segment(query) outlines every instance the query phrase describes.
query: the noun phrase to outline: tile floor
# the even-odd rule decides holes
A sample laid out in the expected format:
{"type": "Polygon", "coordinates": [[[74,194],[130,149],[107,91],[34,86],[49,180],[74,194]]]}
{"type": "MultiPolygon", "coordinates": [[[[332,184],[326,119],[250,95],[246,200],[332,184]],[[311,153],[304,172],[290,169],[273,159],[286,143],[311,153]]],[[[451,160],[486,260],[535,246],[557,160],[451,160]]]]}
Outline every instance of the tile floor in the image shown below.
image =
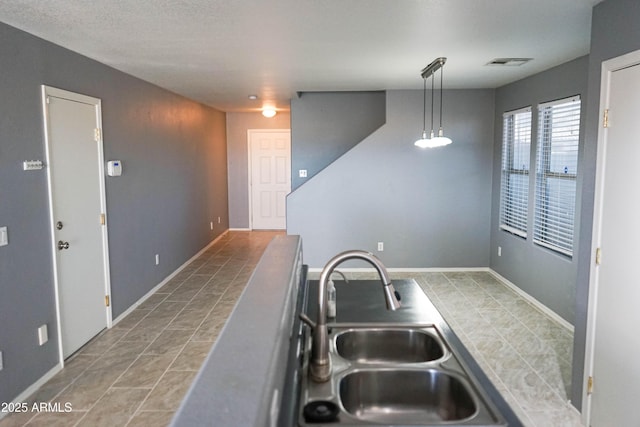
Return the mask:
{"type": "MultiPolygon", "coordinates": [[[[28,402],[70,402],[74,411],[67,413],[33,413],[15,414],[0,420],[0,427],[27,426],[162,426],[169,423],[249,278],[266,245],[277,232],[233,232],[228,233],[113,328],[104,332],[89,343],[67,361],[65,368],[29,398],[28,402]]],[[[532,306],[487,272],[448,272],[444,273],[392,273],[395,278],[415,278],[526,425],[533,427],[581,427],[579,415],[567,402],[567,391],[570,386],[572,334],[532,306]]],[[[369,277],[351,273],[352,278],[369,277]]]]}
{"type": "Polygon", "coordinates": [[[113,328],[105,331],[82,348],[67,361],[64,368],[28,399],[30,408],[32,402],[50,402],[71,403],[72,412],[64,413],[30,412],[12,415],[0,420],[0,427],[25,426],[157,426],[168,425],[248,280],[268,243],[279,232],[233,232],[225,235],[113,328]]]}

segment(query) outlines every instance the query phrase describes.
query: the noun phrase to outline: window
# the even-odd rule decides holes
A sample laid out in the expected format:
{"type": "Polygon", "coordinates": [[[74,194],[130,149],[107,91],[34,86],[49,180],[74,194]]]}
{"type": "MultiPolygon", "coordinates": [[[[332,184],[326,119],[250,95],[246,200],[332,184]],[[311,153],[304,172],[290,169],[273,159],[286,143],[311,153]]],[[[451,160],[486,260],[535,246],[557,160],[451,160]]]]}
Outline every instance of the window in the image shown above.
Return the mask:
{"type": "Polygon", "coordinates": [[[581,102],[580,96],[542,104],[538,108],[538,128],[534,230],[533,239],[535,243],[569,256],[573,254],[574,221],[576,197],[576,186],[581,102]]]}
{"type": "Polygon", "coordinates": [[[500,223],[500,228],[522,237],[527,237],[527,225],[529,189],[530,150],[531,140],[531,106],[524,109],[505,113],[503,117],[503,140],[501,190],[500,223]]]}

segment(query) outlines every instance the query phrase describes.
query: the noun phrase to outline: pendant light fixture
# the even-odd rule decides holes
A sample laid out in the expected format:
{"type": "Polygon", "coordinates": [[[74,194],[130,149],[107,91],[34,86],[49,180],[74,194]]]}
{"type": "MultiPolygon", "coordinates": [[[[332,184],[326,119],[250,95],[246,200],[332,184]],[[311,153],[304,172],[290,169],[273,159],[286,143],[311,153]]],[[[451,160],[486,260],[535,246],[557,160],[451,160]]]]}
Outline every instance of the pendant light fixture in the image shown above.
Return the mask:
{"type": "Polygon", "coordinates": [[[424,103],[423,108],[423,130],[422,137],[413,144],[421,148],[433,148],[447,145],[452,143],[452,140],[444,135],[442,123],[443,103],[443,68],[446,61],[446,57],[439,57],[421,71],[421,76],[424,81],[423,99],[424,103]],[[433,125],[434,101],[434,74],[439,69],[440,71],[440,114],[439,118],[440,122],[438,136],[435,137],[433,125]],[[426,81],[430,76],[432,80],[431,101],[431,128],[430,137],[427,139],[426,126],[426,81]]]}

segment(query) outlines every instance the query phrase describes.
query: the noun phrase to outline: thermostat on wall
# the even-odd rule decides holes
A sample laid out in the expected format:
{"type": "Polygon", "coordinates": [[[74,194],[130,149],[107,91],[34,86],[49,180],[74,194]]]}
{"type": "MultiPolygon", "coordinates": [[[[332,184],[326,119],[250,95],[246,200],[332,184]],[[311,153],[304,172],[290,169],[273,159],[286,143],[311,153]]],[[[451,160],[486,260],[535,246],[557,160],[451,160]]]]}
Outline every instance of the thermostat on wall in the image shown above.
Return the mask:
{"type": "Polygon", "coordinates": [[[107,161],[107,172],[108,176],[121,176],[122,174],[122,162],[118,160],[107,161]]]}

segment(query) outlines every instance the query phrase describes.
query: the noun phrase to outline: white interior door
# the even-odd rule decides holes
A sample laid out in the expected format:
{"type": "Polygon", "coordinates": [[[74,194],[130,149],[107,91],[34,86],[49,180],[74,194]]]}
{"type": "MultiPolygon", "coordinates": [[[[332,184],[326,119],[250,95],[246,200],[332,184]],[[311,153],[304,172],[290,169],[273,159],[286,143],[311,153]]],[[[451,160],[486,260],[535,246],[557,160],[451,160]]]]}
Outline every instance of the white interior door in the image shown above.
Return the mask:
{"type": "Polygon", "coordinates": [[[594,250],[600,250],[600,264],[592,269],[590,316],[592,326],[592,340],[591,369],[593,384],[591,397],[587,399],[588,423],[594,427],[617,426],[640,426],[640,406],[637,401],[640,394],[640,339],[637,332],[640,321],[640,284],[635,264],[640,261],[640,169],[637,165],[640,161],[640,95],[640,64],[606,73],[603,94],[604,110],[608,109],[608,127],[602,130],[599,138],[598,171],[598,186],[596,196],[596,214],[594,230],[594,250]]]}
{"type": "Polygon", "coordinates": [[[251,188],[251,207],[252,229],[286,229],[286,197],[291,189],[290,130],[267,131],[255,131],[249,131],[251,188]]]}
{"type": "Polygon", "coordinates": [[[56,273],[59,329],[63,359],[68,357],[107,326],[110,314],[105,297],[108,293],[108,280],[106,264],[106,236],[104,212],[104,189],[102,145],[100,130],[100,100],[50,88],[44,87],[44,98],[50,190],[54,262],[56,273]]]}

